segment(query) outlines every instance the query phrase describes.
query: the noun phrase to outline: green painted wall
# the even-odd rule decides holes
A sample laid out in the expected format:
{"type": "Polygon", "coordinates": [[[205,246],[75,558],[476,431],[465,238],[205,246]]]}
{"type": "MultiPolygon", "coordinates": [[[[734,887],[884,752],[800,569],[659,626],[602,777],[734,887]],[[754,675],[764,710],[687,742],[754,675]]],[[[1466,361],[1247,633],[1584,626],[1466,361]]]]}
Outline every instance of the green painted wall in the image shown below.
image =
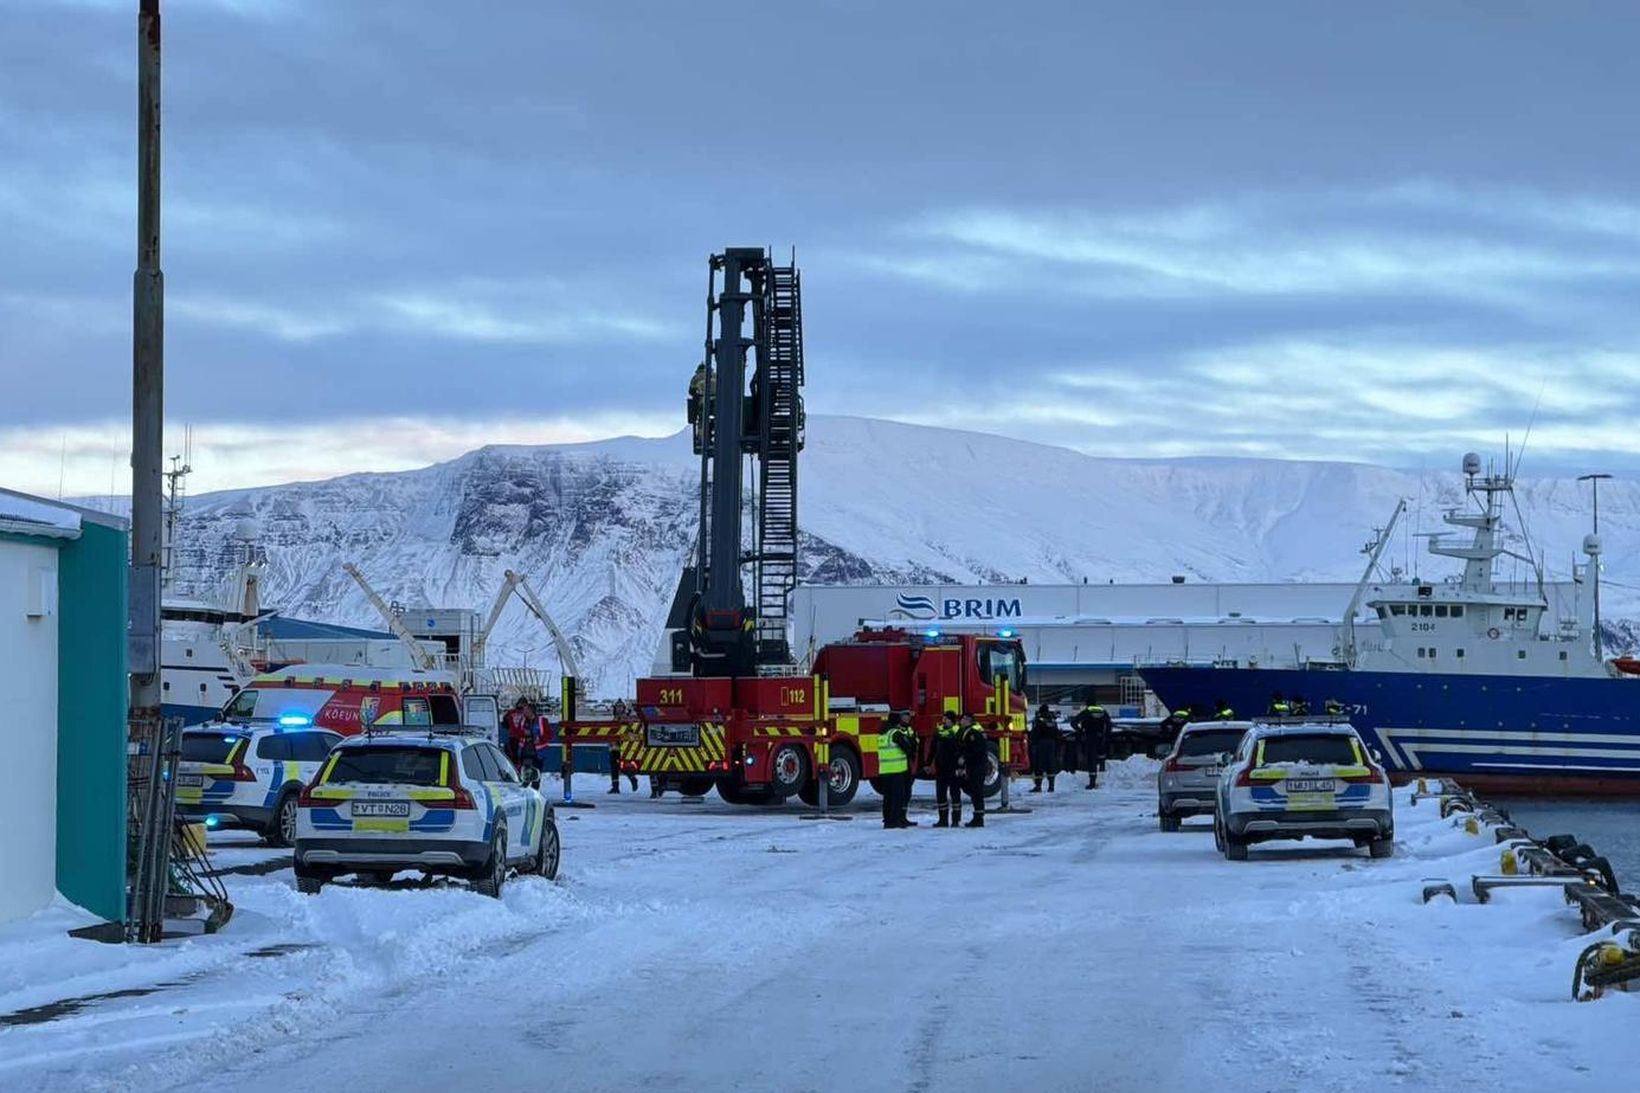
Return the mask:
{"type": "Polygon", "coordinates": [[[128,535],[122,530],[86,521],[80,539],[63,543],[59,551],[59,679],[57,887],[66,898],[107,920],[125,919],[126,851],[126,749],[129,688],[127,673],[128,602],[127,597],[128,535]]]}

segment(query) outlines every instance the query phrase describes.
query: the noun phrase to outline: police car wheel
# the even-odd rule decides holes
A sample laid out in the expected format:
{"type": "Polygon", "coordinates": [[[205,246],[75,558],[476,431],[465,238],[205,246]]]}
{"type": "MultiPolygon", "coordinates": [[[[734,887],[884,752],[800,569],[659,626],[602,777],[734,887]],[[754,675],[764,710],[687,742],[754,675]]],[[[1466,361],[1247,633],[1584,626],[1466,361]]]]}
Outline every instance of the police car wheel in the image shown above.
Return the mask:
{"type": "Polygon", "coordinates": [[[1159,814],[1160,828],[1163,832],[1176,832],[1180,830],[1181,826],[1181,818],[1175,815],[1170,815],[1164,812],[1159,814]]]}
{"type": "Polygon", "coordinates": [[[1379,859],[1392,857],[1394,849],[1393,836],[1373,840],[1367,844],[1371,858],[1379,859]]]}
{"type": "Polygon", "coordinates": [[[1248,857],[1248,846],[1247,842],[1232,835],[1227,831],[1224,835],[1224,855],[1228,861],[1246,861],[1248,857]]]}
{"type": "Polygon", "coordinates": [[[506,832],[503,826],[497,825],[491,844],[489,859],[480,869],[479,875],[472,882],[471,888],[480,894],[493,898],[499,898],[504,885],[507,871],[506,860],[506,832]]]}
{"type": "Polygon", "coordinates": [[[296,791],[287,789],[280,797],[273,811],[272,818],[263,833],[264,842],[270,847],[287,847],[293,845],[296,835],[298,805],[296,791]]]}
{"type": "Polygon", "coordinates": [[[325,881],[318,877],[300,876],[296,878],[296,887],[299,893],[306,895],[317,895],[321,890],[325,881]]]}
{"type": "Polygon", "coordinates": [[[549,817],[543,827],[534,872],[549,880],[555,880],[558,873],[561,857],[561,843],[560,836],[555,820],[549,817]]]}

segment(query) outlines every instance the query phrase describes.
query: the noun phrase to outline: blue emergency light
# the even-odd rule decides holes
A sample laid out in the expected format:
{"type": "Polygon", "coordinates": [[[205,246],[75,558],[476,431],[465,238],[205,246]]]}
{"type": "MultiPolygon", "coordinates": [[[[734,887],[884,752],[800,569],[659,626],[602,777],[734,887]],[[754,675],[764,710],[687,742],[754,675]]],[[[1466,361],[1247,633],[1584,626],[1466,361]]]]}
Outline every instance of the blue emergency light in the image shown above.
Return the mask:
{"type": "Polygon", "coordinates": [[[310,720],[306,715],[298,714],[285,714],[278,717],[278,724],[282,727],[298,727],[310,725],[310,720]]]}

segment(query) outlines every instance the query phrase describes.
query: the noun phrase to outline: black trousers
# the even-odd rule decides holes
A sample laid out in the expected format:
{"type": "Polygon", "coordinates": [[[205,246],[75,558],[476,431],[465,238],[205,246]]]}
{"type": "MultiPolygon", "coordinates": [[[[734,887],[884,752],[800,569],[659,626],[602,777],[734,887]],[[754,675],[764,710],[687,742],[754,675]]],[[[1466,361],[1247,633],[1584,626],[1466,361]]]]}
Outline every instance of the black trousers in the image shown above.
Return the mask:
{"type": "Polygon", "coordinates": [[[971,800],[973,812],[977,815],[983,815],[985,811],[984,776],[979,775],[968,778],[964,787],[971,800]]]}
{"type": "Polygon", "coordinates": [[[953,774],[939,773],[936,777],[936,799],[939,806],[943,808],[948,807],[960,809],[963,784],[961,780],[953,774]]]}
{"type": "Polygon", "coordinates": [[[883,776],[882,817],[885,826],[895,826],[904,819],[907,800],[907,783],[904,775],[899,772],[883,776]]]}
{"type": "Polygon", "coordinates": [[[1054,778],[1059,772],[1059,740],[1037,740],[1030,743],[1031,776],[1038,784],[1044,776],[1054,778]]]}

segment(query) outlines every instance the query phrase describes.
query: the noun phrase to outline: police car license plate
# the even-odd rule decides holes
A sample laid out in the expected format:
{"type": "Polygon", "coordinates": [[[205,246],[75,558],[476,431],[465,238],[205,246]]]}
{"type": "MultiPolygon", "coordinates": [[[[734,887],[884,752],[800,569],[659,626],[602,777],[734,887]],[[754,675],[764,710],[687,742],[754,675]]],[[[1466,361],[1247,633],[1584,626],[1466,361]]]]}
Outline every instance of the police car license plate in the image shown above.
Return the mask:
{"type": "Polygon", "coordinates": [[[1221,774],[1222,770],[1221,766],[1209,765],[1198,768],[1200,774],[1207,777],[1217,777],[1221,774]]]}
{"type": "Polygon", "coordinates": [[[178,774],[176,784],[181,787],[201,787],[203,784],[203,776],[199,774],[178,774]]]}
{"type": "Polygon", "coordinates": [[[1336,780],[1328,778],[1306,778],[1304,779],[1288,779],[1285,786],[1287,793],[1287,809],[1294,811],[1330,811],[1336,807],[1335,795],[1336,780]]]}
{"type": "Polygon", "coordinates": [[[366,817],[405,818],[410,815],[410,802],[390,801],[352,801],[350,814],[354,817],[366,817]]]}

